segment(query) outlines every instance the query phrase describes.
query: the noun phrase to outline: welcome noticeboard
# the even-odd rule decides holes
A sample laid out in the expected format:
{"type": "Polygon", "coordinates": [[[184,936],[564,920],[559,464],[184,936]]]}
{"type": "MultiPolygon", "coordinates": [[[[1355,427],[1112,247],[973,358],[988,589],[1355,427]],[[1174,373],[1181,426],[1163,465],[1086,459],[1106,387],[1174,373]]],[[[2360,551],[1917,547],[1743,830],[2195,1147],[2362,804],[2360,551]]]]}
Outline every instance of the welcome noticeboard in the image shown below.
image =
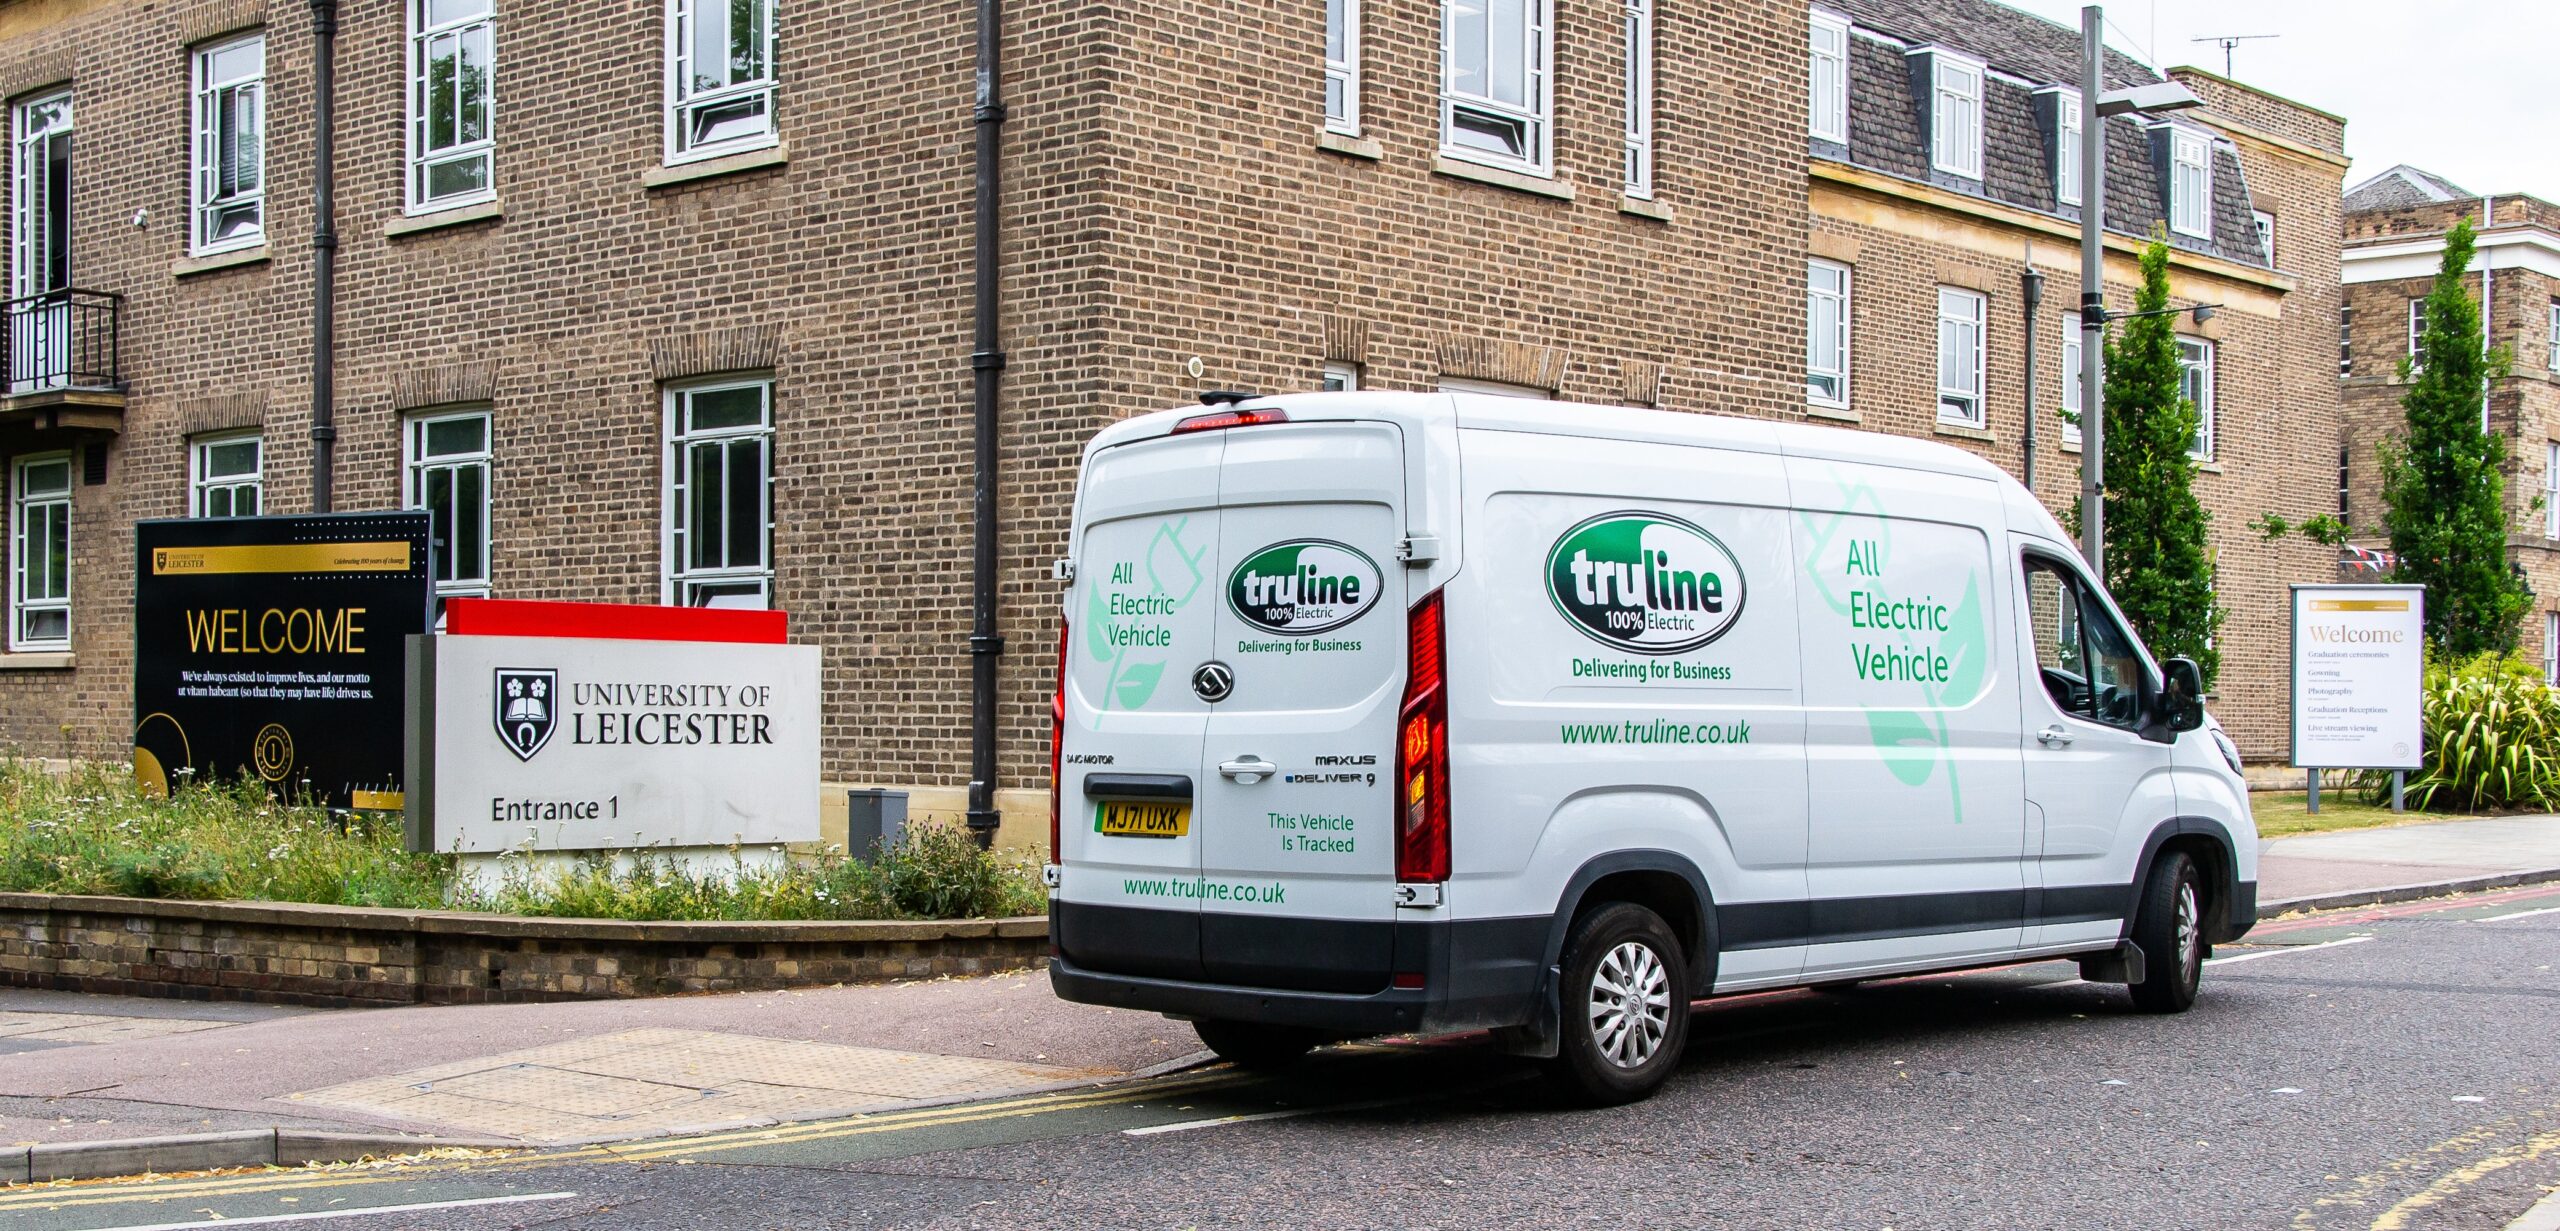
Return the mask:
{"type": "Polygon", "coordinates": [[[182,781],[231,781],[246,772],[284,794],[305,792],[324,805],[393,809],[402,805],[405,639],[427,629],[431,611],[430,518],[424,511],[143,521],[136,525],[134,756],[136,778],[145,791],[164,794],[182,781]]]}
{"type": "Polygon", "coordinates": [[[2424,587],[2411,585],[2298,584],[2292,587],[2292,766],[2306,768],[2415,770],[2421,768],[2423,748],[2420,726],[2424,631],[2424,587]]]}

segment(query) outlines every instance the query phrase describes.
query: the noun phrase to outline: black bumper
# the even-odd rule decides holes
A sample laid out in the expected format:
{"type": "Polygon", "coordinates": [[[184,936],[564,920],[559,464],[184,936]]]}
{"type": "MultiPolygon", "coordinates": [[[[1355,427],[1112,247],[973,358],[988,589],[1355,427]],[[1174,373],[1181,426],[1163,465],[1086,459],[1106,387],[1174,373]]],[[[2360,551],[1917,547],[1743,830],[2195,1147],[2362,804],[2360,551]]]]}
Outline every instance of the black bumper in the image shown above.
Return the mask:
{"type": "Polygon", "coordinates": [[[1450,1032],[1531,1022],[1546,987],[1543,949],[1551,921],[1543,917],[1464,921],[1413,917],[1371,922],[1277,918],[1053,902],[1051,984],[1062,999],[1178,1016],[1299,1026],[1352,1036],[1408,1032],[1450,1032]]]}
{"type": "Polygon", "coordinates": [[[2256,881],[2236,881],[2233,886],[2229,911],[2220,935],[2213,937],[2213,943],[2226,943],[2235,941],[2250,931],[2258,919],[2257,907],[2258,885],[2256,881]]]}

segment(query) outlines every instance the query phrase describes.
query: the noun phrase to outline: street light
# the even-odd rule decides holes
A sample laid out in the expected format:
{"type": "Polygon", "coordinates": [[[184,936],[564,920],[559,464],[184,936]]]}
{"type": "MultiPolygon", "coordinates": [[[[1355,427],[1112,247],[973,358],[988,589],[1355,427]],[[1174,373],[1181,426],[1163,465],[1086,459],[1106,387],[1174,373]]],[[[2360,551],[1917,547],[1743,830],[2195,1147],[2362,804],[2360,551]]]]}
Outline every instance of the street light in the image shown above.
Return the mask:
{"type": "Polygon", "coordinates": [[[2104,91],[2103,7],[2091,4],[2082,9],[2083,48],[2081,94],[2086,103],[2082,128],[2081,181],[2081,326],[2083,333],[2082,372],[2082,551],[2090,569],[2103,584],[2103,447],[2104,443],[2103,380],[2103,332],[2108,319],[2103,298],[2103,250],[2106,118],[2118,115],[2166,112],[2200,106],[2203,101],[2180,83],[2157,82],[2111,92],[2104,91]]]}

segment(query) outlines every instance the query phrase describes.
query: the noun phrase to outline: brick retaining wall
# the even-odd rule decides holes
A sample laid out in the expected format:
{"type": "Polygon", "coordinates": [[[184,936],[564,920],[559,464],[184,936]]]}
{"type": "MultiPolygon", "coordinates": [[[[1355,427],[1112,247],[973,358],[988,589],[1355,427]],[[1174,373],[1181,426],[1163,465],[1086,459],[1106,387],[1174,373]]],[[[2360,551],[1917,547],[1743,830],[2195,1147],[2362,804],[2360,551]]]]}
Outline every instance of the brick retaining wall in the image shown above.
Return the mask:
{"type": "Polygon", "coordinates": [[[263,903],[204,902],[0,893],[0,985],[195,999],[246,1000],[331,1007],[624,998],[693,992],[757,990],[1036,968],[1047,959],[1045,918],[916,922],[621,922],[263,903]]]}

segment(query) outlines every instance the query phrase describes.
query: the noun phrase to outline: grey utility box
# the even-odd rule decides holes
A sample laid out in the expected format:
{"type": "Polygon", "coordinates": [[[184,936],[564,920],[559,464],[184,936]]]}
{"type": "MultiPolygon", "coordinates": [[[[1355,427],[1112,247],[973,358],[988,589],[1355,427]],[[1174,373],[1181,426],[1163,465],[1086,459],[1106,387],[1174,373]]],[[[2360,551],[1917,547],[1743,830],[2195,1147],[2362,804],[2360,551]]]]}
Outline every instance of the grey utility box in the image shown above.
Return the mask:
{"type": "Polygon", "coordinates": [[[876,844],[884,840],[893,846],[901,840],[907,819],[908,793],[896,790],[856,788],[848,792],[847,850],[855,858],[867,859],[872,856],[876,844]]]}

